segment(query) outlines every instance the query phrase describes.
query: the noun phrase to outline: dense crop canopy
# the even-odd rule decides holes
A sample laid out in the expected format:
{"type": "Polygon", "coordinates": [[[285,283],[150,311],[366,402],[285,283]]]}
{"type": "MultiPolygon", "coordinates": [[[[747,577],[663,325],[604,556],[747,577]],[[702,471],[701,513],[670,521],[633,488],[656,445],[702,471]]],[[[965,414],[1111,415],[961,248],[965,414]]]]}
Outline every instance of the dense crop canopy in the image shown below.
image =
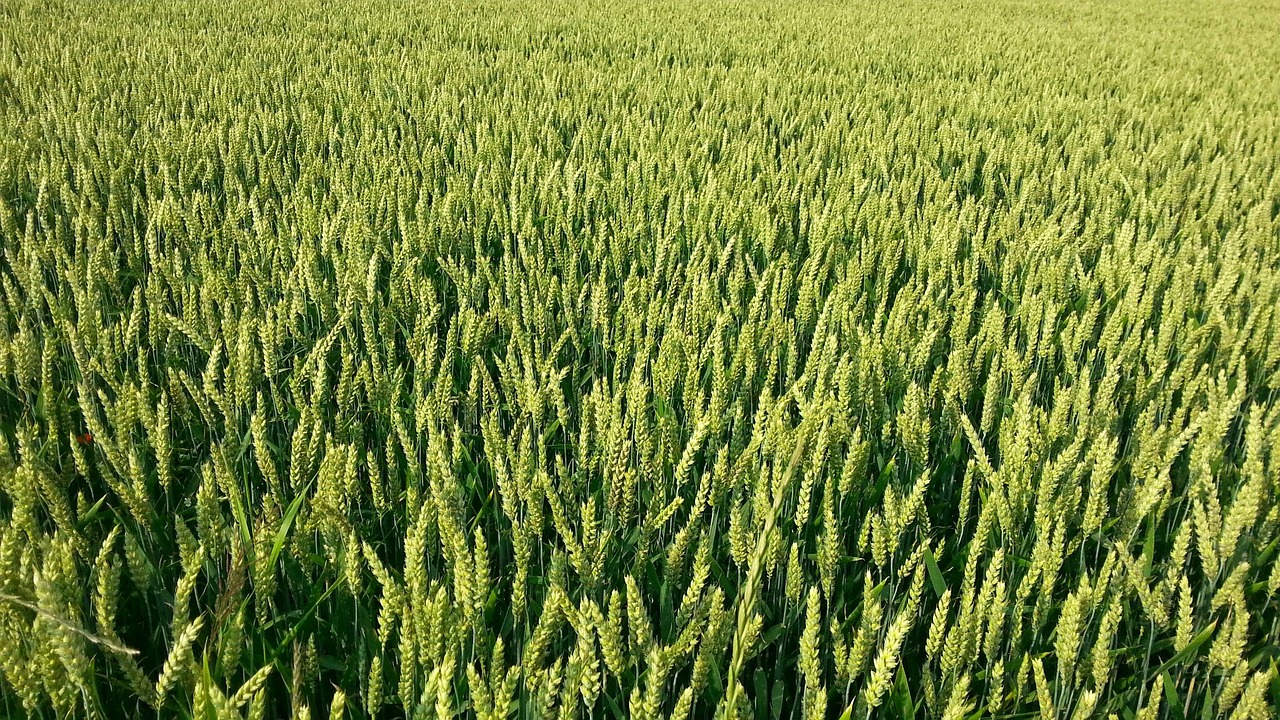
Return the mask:
{"type": "Polygon", "coordinates": [[[6,0],[0,3],[0,714],[6,717],[343,718],[854,718],[1270,718],[1280,694],[1280,8],[1271,0],[943,3],[491,0],[460,2],[6,0]]]}

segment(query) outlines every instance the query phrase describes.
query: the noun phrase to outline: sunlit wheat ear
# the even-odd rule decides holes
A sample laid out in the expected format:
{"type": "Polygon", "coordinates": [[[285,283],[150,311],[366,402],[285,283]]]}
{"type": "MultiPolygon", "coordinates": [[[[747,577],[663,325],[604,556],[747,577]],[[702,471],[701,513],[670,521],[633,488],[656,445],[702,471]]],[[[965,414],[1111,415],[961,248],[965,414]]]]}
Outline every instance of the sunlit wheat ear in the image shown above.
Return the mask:
{"type": "Polygon", "coordinates": [[[204,623],[204,616],[199,616],[193,621],[186,624],[181,634],[175,638],[156,682],[154,692],[158,705],[163,705],[169,694],[180,681],[180,676],[188,670],[187,666],[194,661],[192,657],[192,648],[199,635],[204,623]]]}

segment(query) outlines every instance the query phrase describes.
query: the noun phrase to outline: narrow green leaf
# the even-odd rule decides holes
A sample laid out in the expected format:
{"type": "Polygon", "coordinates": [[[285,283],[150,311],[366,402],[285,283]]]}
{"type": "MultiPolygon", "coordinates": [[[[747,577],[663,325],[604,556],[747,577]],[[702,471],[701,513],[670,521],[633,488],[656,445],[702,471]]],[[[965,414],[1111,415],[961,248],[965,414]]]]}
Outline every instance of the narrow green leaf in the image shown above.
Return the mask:
{"type": "Polygon", "coordinates": [[[910,720],[915,717],[914,708],[914,703],[912,699],[904,667],[899,665],[891,699],[891,706],[895,709],[897,716],[903,720],[910,720]]]}
{"type": "Polygon", "coordinates": [[[938,565],[935,557],[928,545],[925,544],[924,558],[929,577],[935,594],[940,597],[946,592],[946,585],[944,577],[938,565]]]}
{"type": "Polygon", "coordinates": [[[277,531],[269,558],[268,567],[274,567],[282,550],[292,525],[305,499],[310,486],[310,482],[299,491],[299,493],[287,508],[280,527],[277,531]]]}
{"type": "Polygon", "coordinates": [[[1162,673],[1171,667],[1182,663],[1190,659],[1195,656],[1198,650],[1212,635],[1218,622],[1214,621],[1192,639],[1186,647],[1177,653],[1169,660],[1156,669],[1155,674],[1162,673]]]}
{"type": "Polygon", "coordinates": [[[1176,720],[1184,720],[1183,705],[1172,678],[1167,671],[1161,673],[1166,703],[1170,715],[1176,720]]]}
{"type": "Polygon", "coordinates": [[[754,673],[753,678],[753,682],[755,694],[756,717],[764,718],[767,717],[767,708],[768,696],[767,679],[763,669],[757,668],[754,673]]]}

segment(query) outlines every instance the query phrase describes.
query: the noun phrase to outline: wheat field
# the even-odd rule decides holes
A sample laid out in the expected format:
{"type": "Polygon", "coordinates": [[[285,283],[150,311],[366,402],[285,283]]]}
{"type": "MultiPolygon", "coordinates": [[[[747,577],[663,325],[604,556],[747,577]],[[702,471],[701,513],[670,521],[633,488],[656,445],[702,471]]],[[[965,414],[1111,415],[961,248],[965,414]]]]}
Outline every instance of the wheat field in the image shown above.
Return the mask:
{"type": "Polygon", "coordinates": [[[1274,0],[991,0],[985,3],[674,0],[313,1],[7,0],[0,4],[0,715],[7,718],[358,719],[993,719],[1265,720],[1280,707],[1280,8],[1274,0]]]}

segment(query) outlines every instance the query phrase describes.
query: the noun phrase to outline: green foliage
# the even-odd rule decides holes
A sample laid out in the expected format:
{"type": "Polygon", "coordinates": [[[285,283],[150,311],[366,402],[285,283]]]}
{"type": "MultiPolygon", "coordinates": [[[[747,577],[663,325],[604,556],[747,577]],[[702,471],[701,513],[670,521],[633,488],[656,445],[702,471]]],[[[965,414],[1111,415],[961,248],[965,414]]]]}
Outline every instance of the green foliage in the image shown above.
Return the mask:
{"type": "Polygon", "coordinates": [[[1280,454],[1280,11],[1266,3],[894,3],[487,0],[471,3],[9,1],[0,6],[0,714],[6,717],[345,718],[1086,718],[1271,718],[1280,697],[1280,454]]]}

